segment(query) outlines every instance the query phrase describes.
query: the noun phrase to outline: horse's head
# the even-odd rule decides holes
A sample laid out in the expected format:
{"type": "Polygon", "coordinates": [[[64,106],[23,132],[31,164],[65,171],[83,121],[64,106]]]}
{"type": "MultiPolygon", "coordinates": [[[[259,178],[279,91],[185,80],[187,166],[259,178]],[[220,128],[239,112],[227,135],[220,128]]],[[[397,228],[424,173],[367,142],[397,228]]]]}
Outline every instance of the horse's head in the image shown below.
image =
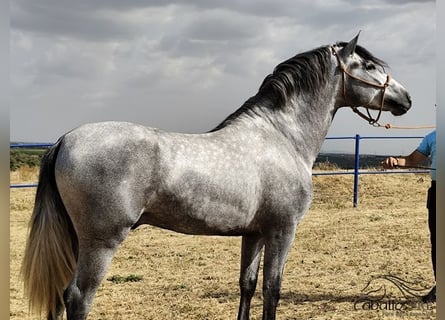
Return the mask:
{"type": "Polygon", "coordinates": [[[394,115],[401,115],[407,112],[411,106],[411,99],[407,90],[398,82],[385,72],[386,63],[372,55],[369,51],[362,47],[357,45],[358,35],[348,43],[340,42],[332,46],[332,52],[336,59],[338,74],[341,78],[338,106],[350,106],[356,112],[372,124],[376,123],[382,111],[389,111],[394,115]],[[367,116],[358,111],[357,107],[379,110],[379,116],[374,120],[368,112],[367,116]]]}

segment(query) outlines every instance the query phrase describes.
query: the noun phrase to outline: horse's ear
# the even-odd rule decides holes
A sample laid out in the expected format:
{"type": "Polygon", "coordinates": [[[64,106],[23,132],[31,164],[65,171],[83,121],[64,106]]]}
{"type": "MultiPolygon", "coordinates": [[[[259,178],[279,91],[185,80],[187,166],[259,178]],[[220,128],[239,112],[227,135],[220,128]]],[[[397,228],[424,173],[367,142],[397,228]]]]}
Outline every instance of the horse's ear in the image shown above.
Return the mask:
{"type": "Polygon", "coordinates": [[[360,31],[350,42],[346,44],[346,45],[341,51],[341,55],[345,58],[351,55],[355,52],[355,50],[358,40],[360,33],[360,31]]]}

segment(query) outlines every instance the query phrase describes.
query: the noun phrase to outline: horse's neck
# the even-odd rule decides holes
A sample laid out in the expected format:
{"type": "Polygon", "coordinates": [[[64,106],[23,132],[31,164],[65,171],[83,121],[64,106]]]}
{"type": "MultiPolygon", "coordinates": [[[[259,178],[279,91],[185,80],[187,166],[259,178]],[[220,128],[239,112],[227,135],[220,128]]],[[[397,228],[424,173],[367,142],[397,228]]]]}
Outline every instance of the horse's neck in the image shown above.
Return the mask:
{"type": "Polygon", "coordinates": [[[273,129],[278,131],[293,147],[297,153],[308,165],[312,166],[321,148],[333,119],[336,108],[337,85],[332,83],[321,90],[316,94],[303,93],[290,100],[288,106],[278,111],[272,111],[266,117],[272,124],[273,129]]]}
{"type": "Polygon", "coordinates": [[[295,127],[289,127],[288,139],[292,142],[294,147],[307,162],[311,167],[319,153],[333,119],[335,107],[334,104],[334,100],[330,101],[316,102],[309,104],[303,102],[294,106],[295,113],[294,116],[294,123],[295,127]]]}

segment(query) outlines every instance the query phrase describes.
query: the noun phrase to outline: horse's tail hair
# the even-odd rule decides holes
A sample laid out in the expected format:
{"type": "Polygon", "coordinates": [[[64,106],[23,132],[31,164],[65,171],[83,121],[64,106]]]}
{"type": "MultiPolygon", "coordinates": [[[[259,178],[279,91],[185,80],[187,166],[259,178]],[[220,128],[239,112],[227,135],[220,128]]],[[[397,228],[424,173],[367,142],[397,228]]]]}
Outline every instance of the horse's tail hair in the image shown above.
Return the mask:
{"type": "Polygon", "coordinates": [[[72,224],[59,193],[55,178],[55,163],[63,138],[61,138],[56,144],[49,149],[42,159],[38,185],[35,198],[35,203],[31,219],[29,223],[29,233],[21,269],[24,285],[24,291],[29,300],[29,311],[41,315],[43,311],[48,315],[48,319],[56,319],[63,310],[63,293],[71,280],[77,263],[77,254],[78,246],[77,237],[72,224]]]}

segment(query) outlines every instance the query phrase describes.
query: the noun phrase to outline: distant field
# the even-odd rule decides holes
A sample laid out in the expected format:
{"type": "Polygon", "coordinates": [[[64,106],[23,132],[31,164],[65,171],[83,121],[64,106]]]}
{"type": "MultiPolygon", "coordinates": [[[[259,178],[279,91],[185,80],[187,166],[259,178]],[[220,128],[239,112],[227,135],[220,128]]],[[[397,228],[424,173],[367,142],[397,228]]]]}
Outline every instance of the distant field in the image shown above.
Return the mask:
{"type": "Polygon", "coordinates": [[[36,149],[32,148],[26,149],[20,148],[15,148],[10,150],[10,170],[15,171],[22,167],[35,167],[39,166],[41,158],[46,151],[46,149],[36,149]]]}
{"type": "MultiPolygon", "coordinates": [[[[434,282],[430,265],[429,246],[425,200],[430,178],[426,175],[414,174],[366,175],[360,177],[360,200],[358,208],[352,208],[352,176],[326,176],[314,177],[315,197],[310,210],[298,228],[296,239],[286,265],[277,319],[435,319],[435,305],[419,304],[414,298],[407,298],[391,283],[377,280],[374,288],[385,287],[388,295],[380,302],[386,302],[387,308],[366,309],[365,302],[374,297],[365,287],[373,276],[392,274],[409,281],[417,288],[427,288],[434,282]],[[390,308],[388,301],[394,301],[405,308],[399,311],[390,308]]],[[[110,269],[97,294],[89,319],[95,320],[104,319],[236,319],[239,295],[238,283],[240,252],[240,238],[188,236],[146,226],[133,231],[117,253],[110,269]]],[[[27,308],[18,274],[24,248],[27,225],[32,208],[35,189],[11,189],[10,238],[10,320],[35,319],[27,316],[27,308]]],[[[36,182],[36,170],[28,169],[11,173],[12,182],[36,182]]],[[[261,276],[252,306],[252,319],[261,319],[261,276]]]]}

